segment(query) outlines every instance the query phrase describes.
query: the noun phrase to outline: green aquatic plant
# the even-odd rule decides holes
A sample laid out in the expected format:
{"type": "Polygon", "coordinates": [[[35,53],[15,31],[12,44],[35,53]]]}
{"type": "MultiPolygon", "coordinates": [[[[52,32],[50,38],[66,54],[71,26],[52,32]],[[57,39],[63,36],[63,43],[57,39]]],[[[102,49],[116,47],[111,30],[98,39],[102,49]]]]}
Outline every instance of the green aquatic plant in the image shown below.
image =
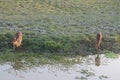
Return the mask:
{"type": "Polygon", "coordinates": [[[110,51],[105,51],[104,54],[105,52],[105,57],[110,58],[118,58],[119,56],[120,55],[110,51]]]}

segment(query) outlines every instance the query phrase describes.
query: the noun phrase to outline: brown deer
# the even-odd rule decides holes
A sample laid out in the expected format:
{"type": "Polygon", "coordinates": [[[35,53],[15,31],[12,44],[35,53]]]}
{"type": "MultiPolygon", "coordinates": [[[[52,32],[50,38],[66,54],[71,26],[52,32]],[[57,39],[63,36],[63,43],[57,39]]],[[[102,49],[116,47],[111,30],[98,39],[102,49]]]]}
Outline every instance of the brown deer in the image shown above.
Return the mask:
{"type": "Polygon", "coordinates": [[[17,32],[13,40],[13,48],[15,51],[15,48],[19,47],[21,45],[22,41],[22,32],[18,31],[20,32],[17,32]]]}
{"type": "Polygon", "coordinates": [[[100,49],[100,45],[102,40],[102,32],[99,32],[96,37],[96,42],[97,40],[96,44],[96,48],[99,53],[100,49]]]}

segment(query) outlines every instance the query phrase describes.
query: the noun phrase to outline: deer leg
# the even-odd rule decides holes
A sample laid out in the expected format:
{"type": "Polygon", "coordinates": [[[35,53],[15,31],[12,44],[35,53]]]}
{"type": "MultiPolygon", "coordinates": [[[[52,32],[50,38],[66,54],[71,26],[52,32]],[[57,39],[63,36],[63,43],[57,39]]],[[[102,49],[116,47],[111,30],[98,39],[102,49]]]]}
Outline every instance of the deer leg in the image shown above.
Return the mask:
{"type": "Polygon", "coordinates": [[[13,45],[13,49],[15,52],[15,45],[13,45]]]}

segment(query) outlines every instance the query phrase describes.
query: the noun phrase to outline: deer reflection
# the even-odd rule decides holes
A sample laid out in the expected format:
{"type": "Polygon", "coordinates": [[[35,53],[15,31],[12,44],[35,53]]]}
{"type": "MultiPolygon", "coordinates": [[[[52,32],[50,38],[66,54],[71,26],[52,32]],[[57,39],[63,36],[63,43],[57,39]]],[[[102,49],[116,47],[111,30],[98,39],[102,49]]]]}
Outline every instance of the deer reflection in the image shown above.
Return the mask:
{"type": "Polygon", "coordinates": [[[100,66],[101,63],[100,54],[96,54],[98,55],[95,57],[95,64],[96,66],[100,66]]]}

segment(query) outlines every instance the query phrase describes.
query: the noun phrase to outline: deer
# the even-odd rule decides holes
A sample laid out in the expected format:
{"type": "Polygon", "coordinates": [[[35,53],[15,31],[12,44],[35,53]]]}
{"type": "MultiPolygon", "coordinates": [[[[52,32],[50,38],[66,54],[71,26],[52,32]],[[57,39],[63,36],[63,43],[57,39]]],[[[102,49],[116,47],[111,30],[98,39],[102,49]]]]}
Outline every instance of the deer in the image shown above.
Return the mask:
{"type": "Polygon", "coordinates": [[[16,33],[12,43],[13,43],[13,49],[16,50],[14,49],[20,47],[20,46],[22,42],[22,31],[21,33],[20,31],[16,33]]]}
{"type": "Polygon", "coordinates": [[[100,51],[100,47],[102,39],[102,32],[99,32],[96,37],[96,42],[97,40],[96,44],[96,48],[99,53],[100,51]]]}

